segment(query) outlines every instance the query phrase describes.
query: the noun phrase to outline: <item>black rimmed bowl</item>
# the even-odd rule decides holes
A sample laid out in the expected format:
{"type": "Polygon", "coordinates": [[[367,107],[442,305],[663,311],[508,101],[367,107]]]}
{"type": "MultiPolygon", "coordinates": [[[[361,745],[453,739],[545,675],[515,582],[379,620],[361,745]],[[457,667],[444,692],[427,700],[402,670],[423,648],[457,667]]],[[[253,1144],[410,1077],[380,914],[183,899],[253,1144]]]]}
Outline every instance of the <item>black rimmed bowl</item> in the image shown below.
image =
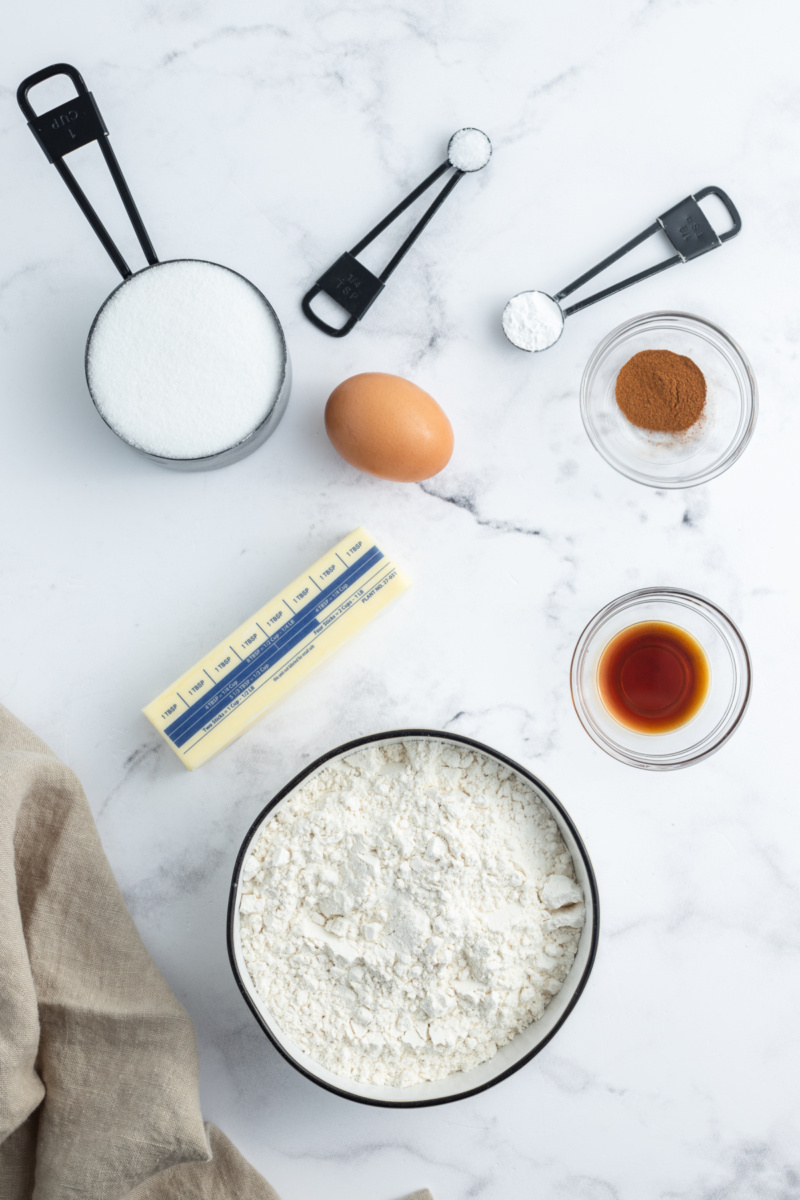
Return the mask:
{"type": "Polygon", "coordinates": [[[436,730],[410,729],[380,733],[350,741],[325,754],[302,771],[264,807],[247,832],[236,859],[231,886],[227,923],[227,946],[233,974],[242,995],[261,1028],[282,1056],[306,1077],[331,1092],[356,1102],[391,1108],[412,1108],[442,1104],[472,1096],[502,1081],[526,1064],[552,1039],[572,1011],[584,989],[595,960],[599,931],[599,899],[594,871],[586,849],[568,813],[547,786],[525,768],[494,749],[466,737],[436,730]],[[584,894],[586,918],[575,958],[566,979],[539,1019],[530,1024],[487,1061],[474,1068],[435,1080],[405,1087],[364,1083],[335,1074],[305,1053],[285,1035],[258,996],[242,954],[239,931],[239,909],[244,861],[279,805],[324,767],[362,747],[387,745],[413,740],[422,740],[461,745],[477,751],[517,773],[529,785],[553,817],[572,857],[576,876],[584,894]]]}

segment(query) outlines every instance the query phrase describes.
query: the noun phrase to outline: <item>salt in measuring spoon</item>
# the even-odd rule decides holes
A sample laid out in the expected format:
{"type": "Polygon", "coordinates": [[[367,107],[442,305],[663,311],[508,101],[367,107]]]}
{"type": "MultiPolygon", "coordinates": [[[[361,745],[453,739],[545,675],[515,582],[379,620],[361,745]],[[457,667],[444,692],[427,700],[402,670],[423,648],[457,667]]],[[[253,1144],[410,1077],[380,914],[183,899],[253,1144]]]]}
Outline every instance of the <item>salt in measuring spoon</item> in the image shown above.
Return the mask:
{"type": "Polygon", "coordinates": [[[708,186],[689,196],[665,212],[643,231],[553,296],[538,290],[521,292],[510,299],[504,309],[502,319],[504,333],[511,343],[522,350],[537,352],[549,348],[560,338],[567,317],[609,296],[681,262],[687,262],[718,247],[741,231],[741,219],[735,206],[725,192],[714,186],[708,186]],[[674,255],[566,308],[562,308],[561,301],[660,230],[666,234],[675,251],[674,255]],[[698,202],[713,193],[725,206],[732,220],[731,228],[720,235],[715,231],[698,202]]]}
{"type": "Polygon", "coordinates": [[[333,337],[342,337],[349,333],[362,318],[381,292],[390,276],[456,185],[465,175],[479,171],[488,164],[492,154],[491,141],[485,133],[473,127],[465,127],[453,134],[449,141],[447,160],[438,167],[350,250],[342,255],[312,286],[302,299],[301,307],[306,317],[320,330],[333,337]],[[405,239],[385,268],[376,276],[358,260],[357,256],[444,174],[452,168],[454,173],[405,239]],[[311,301],[321,292],[334,300],[349,316],[342,326],[334,326],[322,319],[311,306],[311,301]]]}
{"type": "Polygon", "coordinates": [[[79,71],[63,62],[43,69],[23,80],[17,92],[18,103],[36,139],[61,176],[124,280],[102,305],[91,327],[86,347],[86,377],[91,397],[101,417],[120,438],[150,459],[177,469],[194,470],[223,466],[249,454],[274,431],[287,404],[290,387],[290,364],[283,331],[271,304],[251,282],[225,266],[196,259],[159,261],[112,148],[101,114],[79,71]],[[149,266],[133,273],[63,158],[66,154],[97,141],[149,266]],[[69,78],[77,95],[43,114],[35,113],[27,95],[34,86],[59,75],[69,78]]]}

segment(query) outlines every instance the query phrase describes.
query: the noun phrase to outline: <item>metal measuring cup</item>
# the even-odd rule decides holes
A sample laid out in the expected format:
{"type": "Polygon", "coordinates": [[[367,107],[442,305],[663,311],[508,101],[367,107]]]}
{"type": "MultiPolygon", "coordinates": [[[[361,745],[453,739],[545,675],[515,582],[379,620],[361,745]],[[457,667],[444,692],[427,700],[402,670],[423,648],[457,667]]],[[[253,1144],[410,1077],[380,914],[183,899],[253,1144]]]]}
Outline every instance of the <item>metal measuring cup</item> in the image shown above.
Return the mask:
{"type": "Polygon", "coordinates": [[[116,435],[145,457],[169,467],[182,470],[199,470],[220,467],[239,460],[253,451],[271,435],[283,415],[289,396],[291,384],[291,367],[283,330],[272,306],[255,285],[227,267],[197,259],[159,260],[110,144],[107,129],[94,99],[77,69],[61,62],[29,75],[19,86],[16,97],[30,128],[49,160],[55,167],[124,280],[107,298],[94,319],[87,339],[85,369],[90,396],[100,416],[116,435]],[[111,302],[127,304],[145,276],[181,263],[199,263],[243,280],[261,301],[279,343],[279,358],[282,368],[273,394],[267,397],[267,412],[246,436],[215,452],[194,457],[168,456],[153,453],[132,441],[116,428],[103,412],[92,385],[89,367],[95,335],[106,308],[111,302]],[[137,273],[132,271],[65,161],[66,154],[95,141],[99,146],[148,264],[137,273]],[[35,113],[27,95],[39,83],[60,75],[68,77],[77,91],[74,98],[41,114],[35,113]]]}

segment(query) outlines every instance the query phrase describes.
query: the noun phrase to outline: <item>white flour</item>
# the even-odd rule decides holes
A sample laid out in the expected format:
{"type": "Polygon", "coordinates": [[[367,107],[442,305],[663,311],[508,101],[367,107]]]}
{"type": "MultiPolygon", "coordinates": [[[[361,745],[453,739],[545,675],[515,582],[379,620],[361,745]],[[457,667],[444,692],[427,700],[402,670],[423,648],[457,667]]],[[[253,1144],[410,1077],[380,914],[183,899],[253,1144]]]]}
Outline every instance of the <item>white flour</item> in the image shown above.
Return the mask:
{"type": "Polygon", "coordinates": [[[92,331],[87,362],[88,384],[99,411],[111,427],[128,442],[152,454],[170,458],[197,458],[216,454],[242,442],[266,418],[277,399],[285,369],[285,351],[278,320],[255,287],[240,275],[216,264],[190,260],[165,262],[133,275],[107,300],[92,331]]]}
{"type": "Polygon", "coordinates": [[[561,335],[564,324],[564,314],[558,303],[550,296],[540,291],[527,291],[518,294],[508,301],[503,313],[502,320],[504,332],[511,342],[519,348],[532,352],[544,350],[554,344],[561,335]]]}
{"type": "Polygon", "coordinates": [[[363,748],[323,769],[278,807],[244,865],[240,907],[242,952],[265,1010],[289,1039],[334,1073],[363,1082],[406,1086],[477,1066],[539,1016],[559,989],[573,961],[584,921],[584,906],[570,854],[552,817],[524,779],[481,754],[454,744],[414,740],[379,748],[363,748]]]}

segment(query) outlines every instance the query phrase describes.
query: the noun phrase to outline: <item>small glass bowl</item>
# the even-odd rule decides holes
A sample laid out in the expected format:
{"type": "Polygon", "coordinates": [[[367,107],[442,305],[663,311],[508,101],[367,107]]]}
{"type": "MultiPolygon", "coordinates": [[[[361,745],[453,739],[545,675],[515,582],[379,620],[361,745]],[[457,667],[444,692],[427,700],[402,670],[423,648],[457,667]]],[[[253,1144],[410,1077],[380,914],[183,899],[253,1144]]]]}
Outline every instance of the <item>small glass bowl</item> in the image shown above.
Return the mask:
{"type": "Polygon", "coordinates": [[[746,644],[732,620],[711,602],[695,594],[671,588],[647,588],[626,594],[607,605],[589,622],[577,642],[571,665],[571,693],[576,712],[587,733],[603,750],[623,763],[648,770],[668,770],[693,765],[717,751],[737,728],[747,708],[751,690],[751,664],[746,644]],[[598,665],[604,649],[617,633],[643,620],[669,622],[686,630],[701,644],[710,665],[709,695],[696,715],[683,726],[665,733],[643,734],[627,728],[614,719],[601,701],[597,681],[598,665]]]}
{"type": "Polygon", "coordinates": [[[601,342],[590,357],[581,382],[580,401],[582,419],[592,445],[613,468],[637,483],[664,489],[691,487],[708,481],[728,469],[740,456],[752,438],[757,412],[757,386],[750,364],[737,344],[719,327],[694,315],[677,312],[661,312],[642,315],[616,328],[601,342]],[[705,412],[696,425],[681,433],[661,433],[638,428],[626,418],[616,403],[615,386],[619,370],[635,353],[657,349],[669,350],[693,359],[708,381],[705,412]]]}

